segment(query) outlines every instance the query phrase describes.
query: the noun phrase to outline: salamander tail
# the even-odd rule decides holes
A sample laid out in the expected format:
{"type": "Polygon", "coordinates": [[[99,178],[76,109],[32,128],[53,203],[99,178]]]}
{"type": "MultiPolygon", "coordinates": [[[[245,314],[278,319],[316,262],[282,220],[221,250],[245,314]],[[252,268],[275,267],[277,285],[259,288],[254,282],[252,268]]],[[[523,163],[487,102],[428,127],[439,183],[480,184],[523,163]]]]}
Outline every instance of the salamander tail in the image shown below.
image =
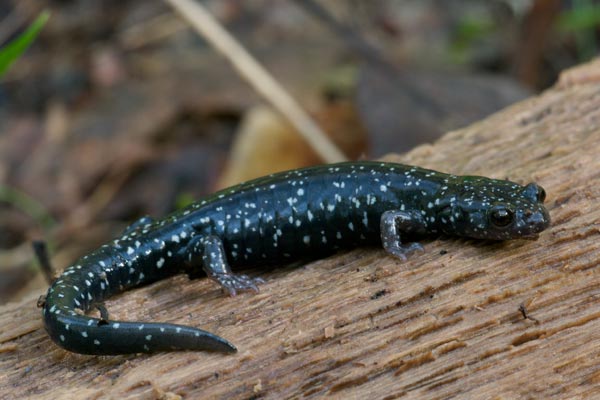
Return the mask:
{"type": "Polygon", "coordinates": [[[53,341],[63,348],[76,353],[98,355],[110,355],[140,353],[151,353],[164,351],[193,350],[233,353],[237,351],[236,347],[225,339],[206,331],[186,326],[173,324],[111,321],[105,321],[80,315],[58,315],[44,309],[44,320],[46,329],[53,341]]]}

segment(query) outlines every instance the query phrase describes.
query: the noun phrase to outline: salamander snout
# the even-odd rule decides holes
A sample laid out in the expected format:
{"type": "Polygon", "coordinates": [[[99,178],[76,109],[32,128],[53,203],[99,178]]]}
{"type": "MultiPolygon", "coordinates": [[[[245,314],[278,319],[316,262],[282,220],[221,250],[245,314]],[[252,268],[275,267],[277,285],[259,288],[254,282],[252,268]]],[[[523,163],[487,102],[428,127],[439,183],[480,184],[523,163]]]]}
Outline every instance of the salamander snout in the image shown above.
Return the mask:
{"type": "Polygon", "coordinates": [[[538,238],[538,234],[546,229],[550,226],[550,217],[545,207],[541,206],[534,209],[525,209],[522,213],[522,222],[520,227],[522,238],[534,240],[538,238]]]}

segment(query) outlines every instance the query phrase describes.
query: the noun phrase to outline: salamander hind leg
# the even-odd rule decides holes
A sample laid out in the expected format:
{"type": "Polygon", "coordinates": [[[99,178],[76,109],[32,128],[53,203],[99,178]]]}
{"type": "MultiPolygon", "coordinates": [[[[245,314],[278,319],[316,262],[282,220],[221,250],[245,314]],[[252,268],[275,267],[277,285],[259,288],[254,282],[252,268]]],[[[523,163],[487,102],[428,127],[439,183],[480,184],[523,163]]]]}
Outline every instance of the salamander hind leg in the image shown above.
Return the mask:
{"type": "MultiPolygon", "coordinates": [[[[221,239],[216,236],[210,236],[206,237],[196,237],[189,243],[186,252],[186,258],[193,267],[201,266],[210,279],[216,282],[227,292],[232,296],[236,295],[238,291],[259,291],[257,285],[265,281],[260,278],[252,278],[245,275],[238,274],[234,274],[231,270],[226,258],[226,254],[221,239]]],[[[195,277],[195,274],[190,274],[191,278],[195,277]]]]}
{"type": "Polygon", "coordinates": [[[419,212],[409,212],[394,210],[383,212],[380,222],[381,238],[384,249],[389,253],[405,261],[407,260],[407,255],[412,252],[417,251],[423,251],[422,246],[418,242],[404,243],[401,242],[401,234],[410,233],[418,234],[425,232],[426,226],[422,216],[419,212]]]}

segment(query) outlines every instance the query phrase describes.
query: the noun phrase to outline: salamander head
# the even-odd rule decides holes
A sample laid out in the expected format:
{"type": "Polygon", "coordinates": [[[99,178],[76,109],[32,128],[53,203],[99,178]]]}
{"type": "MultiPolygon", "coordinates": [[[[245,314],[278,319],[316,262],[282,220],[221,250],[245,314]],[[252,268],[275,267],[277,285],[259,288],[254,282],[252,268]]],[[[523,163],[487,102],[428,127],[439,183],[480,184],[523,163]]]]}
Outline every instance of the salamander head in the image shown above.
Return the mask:
{"type": "Polygon", "coordinates": [[[464,177],[463,181],[458,183],[457,194],[439,209],[438,216],[442,224],[441,230],[450,234],[480,239],[502,240],[515,239],[537,239],[539,233],[550,226],[550,216],[543,204],[546,195],[543,188],[534,183],[523,186],[508,181],[494,180],[478,177],[464,177]]]}

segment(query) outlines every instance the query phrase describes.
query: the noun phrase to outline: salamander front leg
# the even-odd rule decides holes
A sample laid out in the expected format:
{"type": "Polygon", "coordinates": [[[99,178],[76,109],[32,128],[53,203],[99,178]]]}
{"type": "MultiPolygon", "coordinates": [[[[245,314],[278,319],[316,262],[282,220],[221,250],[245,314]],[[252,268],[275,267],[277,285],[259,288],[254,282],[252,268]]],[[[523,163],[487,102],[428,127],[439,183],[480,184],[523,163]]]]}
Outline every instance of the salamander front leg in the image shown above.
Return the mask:
{"type": "Polygon", "coordinates": [[[209,278],[216,282],[226,291],[232,296],[236,295],[238,291],[246,291],[250,290],[258,292],[257,284],[264,283],[264,280],[260,278],[251,278],[245,275],[237,275],[232,272],[227,261],[225,252],[221,239],[216,236],[209,236],[207,237],[196,237],[188,244],[188,248],[186,252],[186,258],[193,267],[200,265],[209,278]]]}
{"type": "Polygon", "coordinates": [[[383,213],[380,222],[381,238],[384,249],[389,253],[405,261],[407,260],[407,254],[418,250],[423,251],[422,246],[416,242],[407,243],[405,244],[401,242],[401,234],[409,233],[413,233],[417,234],[425,232],[426,225],[421,214],[417,212],[407,212],[395,210],[391,210],[383,213]]]}

